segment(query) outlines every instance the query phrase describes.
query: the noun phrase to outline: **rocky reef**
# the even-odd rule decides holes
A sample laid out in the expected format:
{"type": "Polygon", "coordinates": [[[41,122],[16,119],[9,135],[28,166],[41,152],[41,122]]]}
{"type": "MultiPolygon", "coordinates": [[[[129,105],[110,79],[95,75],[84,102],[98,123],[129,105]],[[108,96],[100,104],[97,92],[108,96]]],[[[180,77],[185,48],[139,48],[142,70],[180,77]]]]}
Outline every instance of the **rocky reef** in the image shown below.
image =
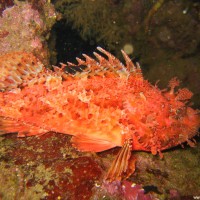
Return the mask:
{"type": "Polygon", "coordinates": [[[8,135],[0,137],[0,183],[2,187],[0,189],[0,195],[1,199],[57,199],[126,199],[124,200],[139,196],[135,199],[173,199],[193,199],[193,196],[199,196],[200,180],[199,162],[200,158],[200,148],[199,144],[194,148],[187,147],[183,149],[177,148],[163,152],[164,157],[160,160],[159,156],[154,156],[149,153],[139,152],[132,152],[137,156],[138,162],[137,161],[136,171],[128,180],[121,183],[119,182],[107,183],[102,180],[106,171],[118,150],[117,148],[95,155],[90,153],[83,153],[79,152],[72,147],[70,141],[71,136],[55,133],[49,133],[39,137],[17,138],[15,134],[8,135]]]}
{"type": "Polygon", "coordinates": [[[17,2],[16,5],[9,7],[2,12],[2,16],[0,18],[0,55],[17,51],[31,52],[42,61],[45,65],[49,65],[49,61],[50,53],[48,47],[47,41],[49,37],[50,31],[57,18],[57,14],[52,4],[46,3],[44,2],[39,10],[33,8],[32,4],[25,2],[17,2]]]}
{"type": "MultiPolygon", "coordinates": [[[[0,54],[17,51],[31,52],[47,66],[52,58],[51,44],[66,44],[65,48],[59,48],[54,52],[54,56],[59,53],[63,55],[67,54],[74,57],[78,56],[82,53],[86,53],[82,47],[84,42],[86,50],[100,45],[110,50],[120,58],[119,50],[124,49],[134,61],[139,61],[143,69],[145,77],[153,83],[160,79],[159,87],[165,87],[170,79],[175,76],[182,80],[182,85],[194,92],[193,100],[195,108],[200,108],[200,86],[199,82],[200,76],[200,2],[193,0],[185,0],[181,1],[173,0],[144,0],[140,1],[134,0],[53,0],[52,2],[43,0],[15,1],[0,0],[0,54]],[[58,23],[59,16],[58,12],[62,13],[62,20],[58,23]],[[76,49],[77,54],[71,55],[68,51],[72,51],[76,49]],[[74,33],[80,37],[77,42],[74,33]],[[62,49],[63,53],[58,51],[62,49]]],[[[82,153],[75,150],[71,145],[69,136],[56,133],[49,133],[39,137],[17,138],[16,134],[0,136],[0,199],[4,200],[11,199],[29,199],[33,200],[42,199],[91,199],[95,200],[104,199],[129,199],[135,195],[140,194],[141,199],[172,199],[176,200],[183,199],[193,199],[200,196],[200,173],[199,169],[200,161],[200,145],[198,136],[196,147],[190,148],[184,144],[185,148],[178,147],[165,151],[163,159],[144,152],[132,152],[137,156],[136,171],[126,182],[104,183],[103,178],[119,148],[96,154],[82,153]],[[128,188],[128,192],[124,189],[124,185],[128,188]]],[[[58,62],[62,62],[63,58],[59,57],[58,62]]]]}

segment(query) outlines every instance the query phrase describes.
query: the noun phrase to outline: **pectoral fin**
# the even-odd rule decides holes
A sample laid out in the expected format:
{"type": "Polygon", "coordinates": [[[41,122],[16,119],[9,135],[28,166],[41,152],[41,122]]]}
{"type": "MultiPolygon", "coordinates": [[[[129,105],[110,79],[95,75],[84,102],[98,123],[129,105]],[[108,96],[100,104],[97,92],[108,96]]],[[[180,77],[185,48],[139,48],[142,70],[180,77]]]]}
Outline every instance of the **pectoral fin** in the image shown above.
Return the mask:
{"type": "Polygon", "coordinates": [[[99,138],[95,138],[90,136],[88,136],[81,134],[82,135],[77,135],[73,137],[71,141],[73,146],[79,150],[82,151],[100,152],[117,146],[109,141],[104,140],[99,138]]]}
{"type": "Polygon", "coordinates": [[[135,168],[135,159],[131,159],[130,161],[132,147],[131,142],[131,140],[126,140],[124,143],[123,147],[121,149],[114,160],[107,174],[105,179],[109,181],[120,180],[124,178],[125,177],[129,176],[134,172],[135,168]]]}

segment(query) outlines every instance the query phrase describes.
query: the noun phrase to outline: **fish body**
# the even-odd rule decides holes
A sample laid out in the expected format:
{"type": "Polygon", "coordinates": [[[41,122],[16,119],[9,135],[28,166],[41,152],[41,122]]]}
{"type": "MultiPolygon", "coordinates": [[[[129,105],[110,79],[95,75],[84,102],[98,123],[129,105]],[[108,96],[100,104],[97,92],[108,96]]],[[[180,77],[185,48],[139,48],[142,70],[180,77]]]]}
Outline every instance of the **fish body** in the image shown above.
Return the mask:
{"type": "Polygon", "coordinates": [[[51,131],[72,135],[72,142],[75,147],[82,151],[89,151],[96,152],[103,151],[118,146],[122,146],[128,141],[128,146],[126,151],[135,150],[151,151],[154,154],[163,150],[173,147],[186,141],[193,147],[193,143],[190,139],[196,135],[200,124],[200,117],[197,110],[195,110],[188,105],[188,101],[193,95],[187,88],[177,89],[179,82],[175,77],[169,83],[169,89],[161,90],[144,79],[140,68],[138,64],[135,66],[127,55],[122,51],[126,64],[122,64],[118,59],[102,48],[97,48],[104,56],[98,53],[94,53],[97,59],[93,59],[84,54],[85,60],[77,58],[78,64],[76,65],[69,63],[66,65],[62,64],[62,68],[54,67],[54,71],[46,69],[41,62],[30,53],[26,53],[18,52],[1,56],[0,61],[0,66],[2,70],[0,78],[0,128],[1,134],[13,132],[18,132],[19,137],[38,135],[51,131]],[[65,72],[66,66],[72,70],[77,66],[80,70],[72,74],[65,72]]]}

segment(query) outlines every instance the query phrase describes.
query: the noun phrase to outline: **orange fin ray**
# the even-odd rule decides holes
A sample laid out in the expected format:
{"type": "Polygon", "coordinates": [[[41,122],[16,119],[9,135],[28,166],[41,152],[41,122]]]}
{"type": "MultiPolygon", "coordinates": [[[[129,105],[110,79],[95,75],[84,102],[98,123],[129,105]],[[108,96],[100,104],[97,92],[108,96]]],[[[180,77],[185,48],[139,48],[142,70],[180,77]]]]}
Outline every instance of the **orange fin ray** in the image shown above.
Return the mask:
{"type": "Polygon", "coordinates": [[[136,67],[133,63],[129,57],[125,52],[126,51],[121,50],[123,56],[126,63],[126,66],[127,70],[131,72],[131,71],[135,72],[136,71],[136,67]]]}
{"type": "Polygon", "coordinates": [[[114,66],[119,70],[120,70],[124,69],[124,65],[119,61],[121,60],[119,60],[113,55],[104,49],[100,47],[97,47],[97,49],[108,57],[108,60],[111,65],[114,66]]]}
{"type": "Polygon", "coordinates": [[[68,67],[78,67],[82,68],[82,66],[85,66],[85,68],[81,70],[86,73],[81,74],[77,72],[77,73],[74,74],[74,78],[76,78],[76,76],[81,77],[86,77],[90,75],[91,77],[96,75],[101,76],[110,76],[128,78],[130,74],[131,74],[142,79],[143,79],[142,73],[139,64],[135,66],[131,60],[125,52],[123,50],[122,53],[126,63],[126,66],[119,61],[116,57],[107,51],[100,47],[97,47],[97,50],[101,52],[103,56],[98,53],[95,52],[93,53],[96,59],[94,59],[86,54],[82,54],[85,59],[76,58],[78,64],[68,63],[68,67]],[[103,57],[105,55],[107,58],[103,57]]]}
{"type": "Polygon", "coordinates": [[[116,145],[108,141],[106,141],[103,139],[95,138],[90,136],[82,135],[83,134],[79,135],[73,136],[71,141],[73,146],[79,150],[82,151],[86,151],[99,152],[115,147],[116,145]]]}
{"type": "MultiPolygon", "coordinates": [[[[107,51],[100,47],[97,47],[98,50],[102,53],[108,57],[108,60],[107,60],[109,64],[108,67],[109,65],[109,69],[111,69],[115,72],[118,72],[120,76],[121,73],[126,74],[127,77],[129,74],[129,72],[128,72],[126,67],[113,55],[107,51]]],[[[101,61],[100,64],[101,66],[101,61]]]]}
{"type": "Polygon", "coordinates": [[[140,63],[136,63],[136,66],[135,66],[127,54],[122,50],[121,51],[123,56],[126,63],[126,67],[127,69],[130,73],[138,78],[141,78],[139,79],[143,80],[143,76],[140,65],[138,64],[140,63]]]}
{"type": "Polygon", "coordinates": [[[18,52],[13,52],[0,56],[0,65],[1,69],[0,78],[0,89],[1,91],[10,90],[14,89],[20,86],[25,82],[28,82],[30,78],[36,77],[36,76],[44,70],[44,66],[43,65],[34,55],[30,53],[18,52]]]}
{"type": "Polygon", "coordinates": [[[47,132],[49,132],[48,131],[36,126],[28,124],[23,123],[19,121],[13,120],[15,119],[0,117],[0,135],[5,135],[3,134],[18,132],[18,137],[22,137],[36,135],[41,135],[47,132]]]}
{"type": "Polygon", "coordinates": [[[111,181],[117,180],[121,180],[123,176],[126,172],[128,168],[129,160],[131,156],[131,152],[132,148],[131,144],[131,140],[126,140],[122,148],[117,155],[112,164],[106,176],[106,180],[111,181]]]}
{"type": "MultiPolygon", "coordinates": [[[[103,73],[107,73],[109,71],[111,74],[112,72],[114,76],[119,76],[119,74],[117,72],[116,66],[111,62],[99,54],[95,52],[93,53],[98,60],[99,62],[100,70],[103,71],[105,72],[103,73]]],[[[119,68],[121,69],[122,66],[119,68]]],[[[121,63],[119,64],[122,65],[121,63]]],[[[125,69],[124,67],[123,69],[125,69]]]]}

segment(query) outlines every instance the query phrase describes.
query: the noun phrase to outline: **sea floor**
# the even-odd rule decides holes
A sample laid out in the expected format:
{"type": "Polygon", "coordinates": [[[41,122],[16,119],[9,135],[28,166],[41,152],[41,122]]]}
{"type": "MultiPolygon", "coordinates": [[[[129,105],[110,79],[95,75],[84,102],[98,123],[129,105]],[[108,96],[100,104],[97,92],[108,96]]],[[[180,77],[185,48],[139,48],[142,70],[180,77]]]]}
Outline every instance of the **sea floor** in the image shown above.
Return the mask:
{"type": "MultiPolygon", "coordinates": [[[[21,199],[31,200],[47,199],[48,200],[62,199],[73,200],[90,199],[94,200],[103,199],[116,199],[116,193],[110,194],[101,188],[102,181],[104,176],[119,148],[117,148],[97,154],[80,152],[73,148],[70,142],[71,137],[67,135],[55,133],[48,133],[42,136],[38,137],[17,138],[17,134],[10,134],[0,137],[0,200],[23,200],[21,199]]],[[[127,180],[136,184],[140,184],[145,190],[145,192],[150,194],[156,199],[194,199],[195,196],[200,197],[200,142],[196,147],[192,148],[188,146],[184,148],[179,147],[165,152],[163,160],[158,156],[154,156],[149,153],[143,152],[133,152],[137,158],[136,172],[127,180]]]]}

